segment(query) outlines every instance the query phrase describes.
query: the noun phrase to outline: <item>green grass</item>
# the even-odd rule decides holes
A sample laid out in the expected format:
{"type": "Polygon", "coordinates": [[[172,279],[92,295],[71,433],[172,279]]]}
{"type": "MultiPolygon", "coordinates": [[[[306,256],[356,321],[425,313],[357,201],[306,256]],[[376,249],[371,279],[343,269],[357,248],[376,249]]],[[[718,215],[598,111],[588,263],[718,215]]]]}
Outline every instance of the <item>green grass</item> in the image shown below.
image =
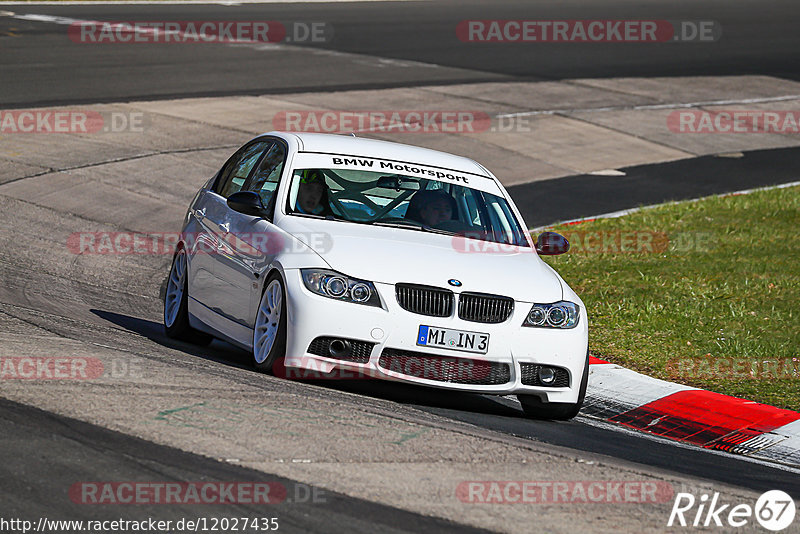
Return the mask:
{"type": "Polygon", "coordinates": [[[620,217],[553,228],[571,239],[574,248],[564,256],[544,257],[585,301],[590,322],[590,350],[593,355],[652,376],[789,409],[800,410],[800,223],[800,186],[736,196],[713,197],[694,202],[674,203],[620,217]],[[629,252],[613,252],[612,238],[620,235],[644,237],[644,249],[629,252]],[[585,232],[602,232],[606,237],[605,247],[597,240],[585,244],[585,232]],[[648,239],[652,241],[651,251],[647,250],[648,239]]]}

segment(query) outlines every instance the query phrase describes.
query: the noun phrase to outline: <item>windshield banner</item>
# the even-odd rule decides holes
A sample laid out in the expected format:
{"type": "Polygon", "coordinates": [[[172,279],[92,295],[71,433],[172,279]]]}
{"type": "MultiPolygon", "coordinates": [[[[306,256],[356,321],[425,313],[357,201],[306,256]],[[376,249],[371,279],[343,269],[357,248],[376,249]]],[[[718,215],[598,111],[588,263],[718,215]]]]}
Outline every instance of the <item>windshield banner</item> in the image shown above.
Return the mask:
{"type": "Polygon", "coordinates": [[[366,157],[362,156],[333,154],[300,153],[295,156],[293,164],[294,169],[347,169],[380,173],[387,176],[399,175],[436,180],[445,183],[449,183],[483,191],[499,196],[503,196],[492,178],[455,170],[410,162],[366,157]]]}

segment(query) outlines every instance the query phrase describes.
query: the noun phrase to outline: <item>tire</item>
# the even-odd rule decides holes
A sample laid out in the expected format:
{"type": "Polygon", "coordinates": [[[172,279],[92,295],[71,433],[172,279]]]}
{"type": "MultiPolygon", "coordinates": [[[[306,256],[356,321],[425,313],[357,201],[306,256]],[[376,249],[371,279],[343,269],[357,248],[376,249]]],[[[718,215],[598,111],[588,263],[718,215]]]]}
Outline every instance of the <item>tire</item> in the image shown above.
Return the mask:
{"type": "Polygon", "coordinates": [[[199,345],[208,345],[214,338],[210,335],[192,328],[189,323],[188,312],[188,298],[187,265],[185,249],[180,249],[175,254],[167,282],[164,298],[164,324],[167,337],[178,340],[190,342],[199,345]]]}
{"type": "Polygon", "coordinates": [[[576,403],[544,403],[537,395],[516,395],[522,406],[524,412],[527,417],[537,419],[562,420],[568,420],[574,418],[579,412],[584,402],[588,383],[589,365],[588,350],[580,386],[578,399],[576,403]]]}
{"type": "Polygon", "coordinates": [[[287,320],[286,315],[286,295],[283,282],[279,273],[275,272],[268,277],[258,308],[254,327],[252,363],[256,370],[267,373],[272,373],[276,364],[282,365],[286,350],[287,320]]]}

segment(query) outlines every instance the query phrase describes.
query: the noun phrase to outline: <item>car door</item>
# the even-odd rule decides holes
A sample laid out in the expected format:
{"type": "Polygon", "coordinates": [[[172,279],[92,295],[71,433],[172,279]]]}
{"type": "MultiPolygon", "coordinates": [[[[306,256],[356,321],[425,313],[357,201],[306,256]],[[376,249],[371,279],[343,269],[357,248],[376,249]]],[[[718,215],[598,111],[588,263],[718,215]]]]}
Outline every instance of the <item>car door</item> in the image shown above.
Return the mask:
{"type": "MultiPolygon", "coordinates": [[[[217,275],[230,290],[227,295],[220,295],[220,305],[224,315],[249,328],[253,327],[255,312],[260,296],[258,289],[260,287],[259,278],[267,269],[284,246],[282,231],[270,222],[271,217],[262,217],[243,214],[228,208],[225,222],[229,232],[225,237],[225,254],[220,254],[215,265],[217,275]]],[[[264,205],[274,209],[274,199],[285,164],[287,149],[283,142],[276,139],[271,143],[242,189],[258,193],[264,205]]]]}
{"type": "MultiPolygon", "coordinates": [[[[250,298],[247,293],[236,294],[237,289],[219,276],[220,271],[218,264],[226,261],[232,252],[228,243],[230,239],[230,210],[227,205],[227,197],[241,190],[250,174],[263,154],[271,145],[273,141],[266,139],[257,139],[243,146],[228,160],[221,170],[211,190],[207,191],[197,204],[194,215],[198,222],[199,233],[192,237],[198,248],[192,255],[190,268],[192,284],[189,292],[192,298],[218,314],[235,321],[235,317],[226,317],[225,301],[250,298]]],[[[215,321],[212,317],[210,326],[224,332],[225,321],[215,321]]]]}

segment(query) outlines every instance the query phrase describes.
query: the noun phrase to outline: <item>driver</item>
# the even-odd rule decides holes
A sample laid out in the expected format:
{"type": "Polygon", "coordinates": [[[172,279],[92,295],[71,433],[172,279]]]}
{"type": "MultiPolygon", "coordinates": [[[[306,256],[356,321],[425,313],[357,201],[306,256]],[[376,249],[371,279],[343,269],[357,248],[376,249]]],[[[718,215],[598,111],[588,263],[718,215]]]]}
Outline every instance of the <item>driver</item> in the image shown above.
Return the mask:
{"type": "Polygon", "coordinates": [[[333,214],[330,208],[328,197],[328,188],[325,181],[324,173],[318,169],[307,169],[300,172],[300,184],[298,190],[295,206],[295,211],[299,213],[308,214],[321,215],[325,216],[333,214]]]}
{"type": "Polygon", "coordinates": [[[443,222],[457,218],[457,208],[455,200],[452,196],[441,190],[423,190],[416,193],[410,202],[405,218],[419,222],[427,226],[434,227],[443,222]]]}

